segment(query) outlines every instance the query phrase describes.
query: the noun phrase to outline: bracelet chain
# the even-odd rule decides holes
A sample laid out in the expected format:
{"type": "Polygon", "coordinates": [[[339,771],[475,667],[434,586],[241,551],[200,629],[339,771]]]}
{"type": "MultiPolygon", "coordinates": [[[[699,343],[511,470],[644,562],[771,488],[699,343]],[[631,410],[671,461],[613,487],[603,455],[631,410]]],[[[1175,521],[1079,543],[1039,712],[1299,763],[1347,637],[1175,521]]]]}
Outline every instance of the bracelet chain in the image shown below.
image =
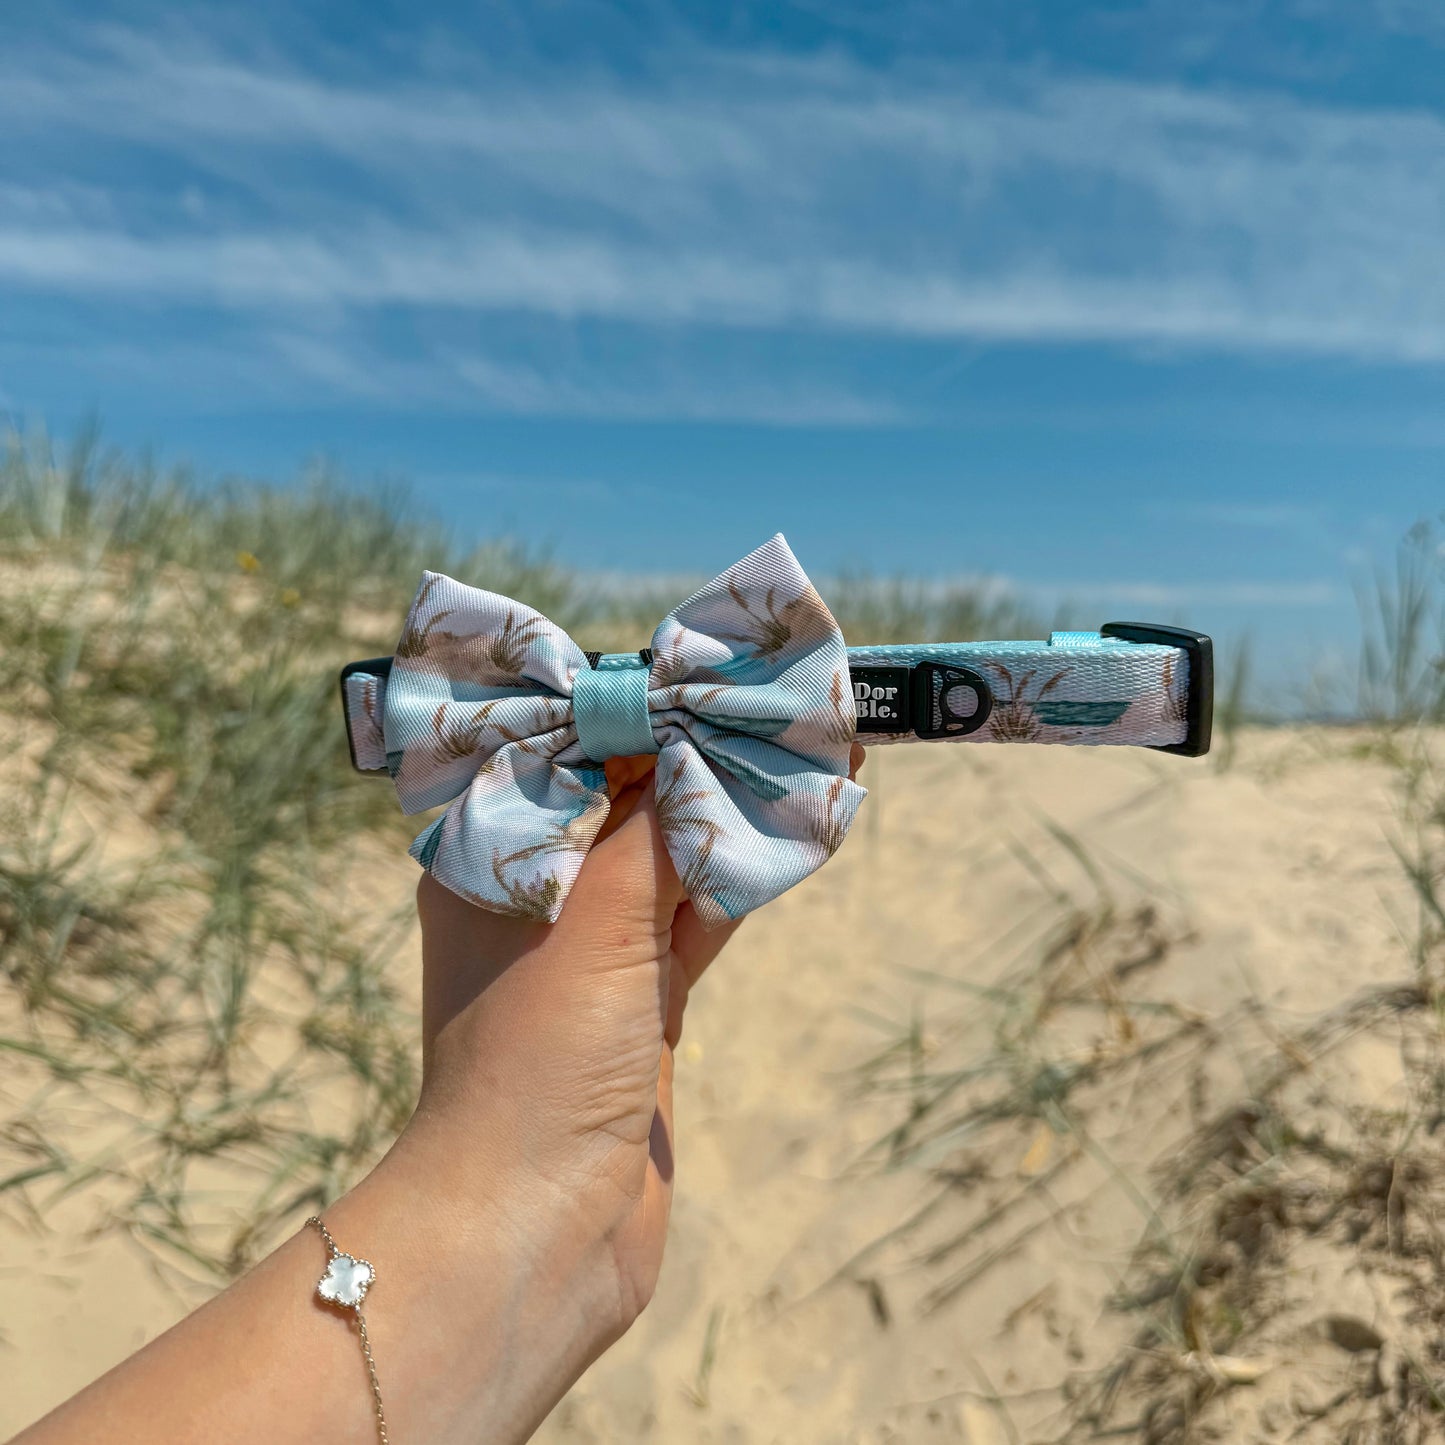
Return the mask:
{"type": "MultiPolygon", "coordinates": [[[[379,1445],[390,1445],[381,1390],[370,1343],[365,1317],[359,1302],[354,1305],[346,1306],[355,1316],[371,1389],[378,1434],[379,1445]]],[[[313,1226],[318,1230],[326,1245],[330,1258],[334,1259],[345,1254],[336,1243],[324,1222],[318,1216],[309,1216],[305,1222],[306,1226],[313,1226]]]]}

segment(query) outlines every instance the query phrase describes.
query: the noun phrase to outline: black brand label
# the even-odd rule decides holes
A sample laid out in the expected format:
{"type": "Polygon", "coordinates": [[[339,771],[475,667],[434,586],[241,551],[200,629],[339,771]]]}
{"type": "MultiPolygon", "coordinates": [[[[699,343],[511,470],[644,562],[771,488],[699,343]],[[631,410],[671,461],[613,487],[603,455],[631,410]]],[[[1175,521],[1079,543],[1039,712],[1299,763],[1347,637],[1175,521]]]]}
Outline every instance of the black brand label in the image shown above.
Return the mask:
{"type": "Polygon", "coordinates": [[[855,666],[850,669],[857,732],[905,732],[910,730],[910,684],[911,670],[905,667],[881,667],[855,666]]]}

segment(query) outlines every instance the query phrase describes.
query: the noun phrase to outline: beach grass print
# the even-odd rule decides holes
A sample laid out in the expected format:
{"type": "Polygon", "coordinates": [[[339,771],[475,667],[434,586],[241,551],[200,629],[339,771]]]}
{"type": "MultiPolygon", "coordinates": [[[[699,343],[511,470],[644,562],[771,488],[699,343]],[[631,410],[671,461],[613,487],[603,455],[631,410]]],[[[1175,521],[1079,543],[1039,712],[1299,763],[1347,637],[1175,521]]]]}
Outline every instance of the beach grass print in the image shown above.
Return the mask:
{"type": "Polygon", "coordinates": [[[537,615],[520,622],[514,611],[509,610],[499,631],[482,640],[483,653],[497,678],[509,682],[521,682],[524,671],[528,649],[543,635],[546,625],[545,620],[537,615]]]}
{"type": "Polygon", "coordinates": [[[828,738],[832,741],[851,744],[857,735],[857,707],[851,691],[850,677],[841,672],[837,672],[830,683],[829,696],[832,715],[825,727],[828,738]]]}
{"type": "Polygon", "coordinates": [[[822,811],[813,822],[812,832],[825,857],[831,857],[841,845],[852,817],[843,817],[842,801],[846,780],[838,778],[829,786],[822,811]]]}
{"type": "Polygon", "coordinates": [[[690,856],[679,876],[690,898],[700,898],[712,893],[714,884],[710,872],[712,852],[723,833],[722,826],[707,812],[708,793],[702,788],[687,788],[683,782],[687,760],[680,759],[669,766],[659,766],[655,790],[656,812],[660,829],[666,839],[685,844],[690,856]]]}
{"type": "MultiPolygon", "coordinates": [[[[681,875],[706,880],[706,889],[689,894],[707,924],[738,916],[796,883],[827,857],[811,848],[818,825],[789,802],[833,783],[824,834],[832,849],[850,824],[862,791],[844,779],[852,736],[843,737],[839,707],[848,671],[846,649],[836,624],[779,534],[678,605],[654,629],[647,697],[655,740],[669,753],[688,749],[711,766],[688,787],[689,817],[710,815],[707,829],[694,822],[664,830],[681,875]],[[759,847],[768,853],[768,867],[757,867],[759,847]],[[677,679],[660,688],[658,671],[677,679]]],[[[580,786],[574,769],[585,763],[569,700],[586,656],[559,625],[494,593],[429,574],[404,628],[413,654],[390,674],[382,706],[386,736],[404,742],[399,763],[390,766],[403,807],[413,813],[452,799],[452,821],[411,849],[440,882],[474,903],[509,913],[544,908],[555,919],[578,866],[548,871],[538,861],[558,851],[551,840],[533,847],[526,821],[536,783],[552,792],[580,786]],[[538,694],[489,701],[465,715],[456,699],[499,683],[538,694]],[[501,723],[519,704],[531,705],[533,731],[501,723]],[[427,608],[451,618],[456,630],[435,631],[427,608]],[[492,838],[490,879],[477,864],[492,838]],[[524,754],[542,766],[520,767],[524,754]],[[435,743],[415,735],[428,727],[435,743]]],[[[584,852],[606,807],[600,779],[578,810],[595,815],[575,836],[584,852]]]]}
{"type": "Polygon", "coordinates": [[[1166,657],[1163,666],[1163,717],[1166,722],[1182,726],[1186,721],[1186,700],[1183,689],[1175,689],[1175,669],[1172,657],[1166,657]]]}
{"type": "MultiPolygon", "coordinates": [[[[757,612],[735,582],[729,582],[728,591],[747,624],[743,630],[735,632],[721,630],[716,634],[725,639],[741,643],[752,653],[762,657],[770,657],[782,651],[788,644],[792,635],[792,626],[779,614],[776,604],[776,590],[769,587],[761,607],[757,612]]],[[[786,609],[793,609],[798,603],[790,600],[786,609]]]]}
{"type": "Polygon", "coordinates": [[[747,623],[740,631],[719,630],[715,635],[744,644],[759,658],[770,659],[790,648],[800,649],[816,645],[831,636],[836,625],[835,619],[815,589],[809,584],[779,607],[776,588],[769,587],[760,606],[756,606],[744,594],[736,583],[729,583],[728,590],[747,623]]]}
{"type": "MultiPolygon", "coordinates": [[[[495,706],[494,702],[479,706],[468,721],[461,724],[449,718],[446,704],[439,705],[434,713],[432,727],[437,738],[436,753],[443,759],[455,761],[471,758],[477,753],[480,741],[487,727],[489,717],[495,706]]],[[[479,764],[481,768],[486,768],[488,759],[479,764]]]]}
{"type": "Polygon", "coordinates": [[[486,906],[516,917],[536,921],[548,921],[556,916],[561,898],[561,883],[556,873],[546,872],[519,877],[512,872],[523,859],[516,854],[504,856],[497,854],[492,859],[492,873],[505,902],[499,909],[495,893],[488,893],[484,901],[486,906]]]}
{"type": "Polygon", "coordinates": [[[431,643],[431,634],[451,613],[446,609],[436,612],[419,626],[417,619],[423,613],[430,595],[439,578],[427,578],[417,596],[401,635],[394,648],[394,656],[408,660],[418,659],[427,656],[431,643]]]}
{"type": "Polygon", "coordinates": [[[1033,742],[1041,735],[1041,722],[1036,710],[1038,705],[1065,677],[1064,671],[1054,673],[1035,686],[1038,669],[1029,669],[1016,678],[1008,667],[1001,663],[994,663],[992,670],[1002,679],[1003,686],[995,689],[995,702],[987,724],[993,737],[1000,742],[1033,742]]]}

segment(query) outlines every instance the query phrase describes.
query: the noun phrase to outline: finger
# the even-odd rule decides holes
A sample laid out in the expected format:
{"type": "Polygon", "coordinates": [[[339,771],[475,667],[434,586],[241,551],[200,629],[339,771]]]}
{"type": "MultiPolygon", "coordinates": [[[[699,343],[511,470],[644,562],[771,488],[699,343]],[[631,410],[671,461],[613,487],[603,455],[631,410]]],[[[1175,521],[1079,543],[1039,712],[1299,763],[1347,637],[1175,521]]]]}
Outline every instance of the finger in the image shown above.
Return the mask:
{"type": "Polygon", "coordinates": [[[720,952],[743,922],[742,918],[734,919],[710,929],[705,928],[693,904],[685,900],[677,909],[672,927],[672,949],[683,969],[687,985],[691,987],[720,952]]]}
{"type": "Polygon", "coordinates": [[[672,1198],[676,1165],[673,1096],[674,1059],[670,1048],[663,1048],[660,1061],[656,1095],[656,1107],[649,1138],[650,1171],[646,1184],[645,1209],[660,1208],[665,1220],[672,1198]]]}
{"type": "Polygon", "coordinates": [[[608,759],[604,765],[610,798],[609,812],[594,842],[594,846],[613,834],[630,815],[654,773],[656,758],[652,754],[633,757],[608,759]]]}
{"type": "Polygon", "coordinates": [[[664,1032],[664,1038],[669,1048],[676,1048],[681,1039],[684,1016],[693,986],[742,923],[741,919],[734,920],[710,930],[705,930],[691,902],[684,902],[679,908],[673,922],[672,941],[672,967],[670,971],[664,1032]]]}
{"type": "Polygon", "coordinates": [[[609,812],[594,841],[594,847],[614,833],[631,814],[653,776],[655,768],[655,756],[645,755],[640,757],[611,759],[605,764],[610,800],[609,812]]]}
{"type": "Polygon", "coordinates": [[[651,1153],[664,1182],[670,1185],[672,1178],[674,1159],[672,1142],[674,1135],[674,1083],[675,1061],[672,1049],[665,1046],[660,1056],[656,1096],[656,1117],[651,1143],[651,1153]]]}
{"type": "MultiPolygon", "coordinates": [[[[669,997],[667,1036],[669,1043],[675,1045],[680,1036],[682,1015],[687,1001],[687,993],[732,937],[744,920],[739,918],[710,929],[705,928],[692,903],[686,900],[679,906],[673,922],[672,949],[682,974],[681,980],[675,979],[669,997]]],[[[866,759],[866,750],[856,742],[851,746],[849,778],[854,779],[866,759]]]]}
{"type": "Polygon", "coordinates": [[[666,933],[685,892],[667,850],[657,815],[655,786],[651,774],[639,784],[640,797],[622,823],[603,841],[593,845],[578,875],[562,919],[575,918],[590,926],[597,920],[613,920],[624,925],[631,921],[650,923],[656,933],[666,933]]]}
{"type": "Polygon", "coordinates": [[[617,757],[606,760],[604,767],[610,793],[614,796],[636,783],[643,781],[652,773],[656,765],[656,754],[644,754],[635,756],[617,757]]]}

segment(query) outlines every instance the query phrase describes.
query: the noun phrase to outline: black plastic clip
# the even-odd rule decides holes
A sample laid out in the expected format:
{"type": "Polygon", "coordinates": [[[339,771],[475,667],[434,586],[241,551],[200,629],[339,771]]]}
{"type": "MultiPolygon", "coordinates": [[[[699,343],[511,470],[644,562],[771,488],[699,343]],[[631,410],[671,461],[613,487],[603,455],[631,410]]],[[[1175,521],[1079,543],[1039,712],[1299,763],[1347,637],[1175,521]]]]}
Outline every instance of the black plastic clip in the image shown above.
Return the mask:
{"type": "Polygon", "coordinates": [[[350,704],[346,684],[349,677],[359,673],[384,679],[388,678],[392,669],[393,657],[388,656],[347,664],[341,671],[339,679],[343,712],[345,718],[348,747],[353,768],[362,772],[382,772],[382,769],[362,769],[357,762],[350,719],[350,704]]]}
{"type": "Polygon", "coordinates": [[[1178,648],[1187,654],[1189,662],[1189,687],[1185,702],[1186,738],[1178,744],[1154,745],[1155,750],[1190,757],[1202,756],[1209,751],[1212,732],[1214,676],[1212,639],[1208,636],[1191,630],[1164,625],[1126,622],[1110,622],[1100,628],[1100,634],[1131,642],[1156,644],[1178,648]]]}

